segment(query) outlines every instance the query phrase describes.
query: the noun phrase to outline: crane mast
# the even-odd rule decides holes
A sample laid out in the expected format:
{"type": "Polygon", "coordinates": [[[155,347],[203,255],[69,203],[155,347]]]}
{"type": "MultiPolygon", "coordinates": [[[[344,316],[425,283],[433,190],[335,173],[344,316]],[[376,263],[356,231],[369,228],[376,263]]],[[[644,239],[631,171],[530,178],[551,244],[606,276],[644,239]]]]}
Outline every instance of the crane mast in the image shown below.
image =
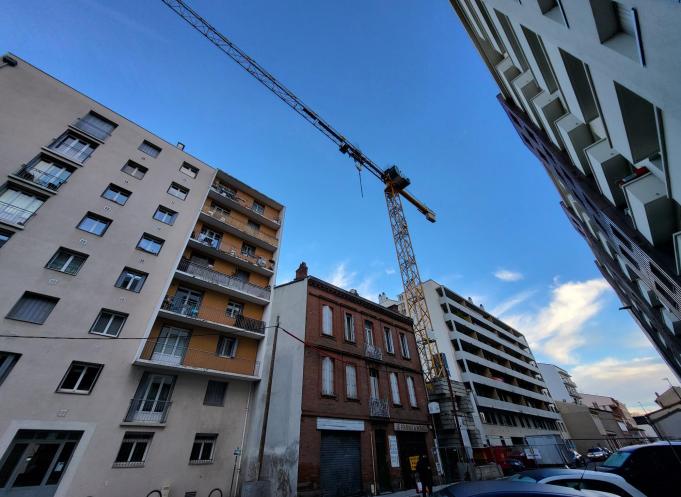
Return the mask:
{"type": "Polygon", "coordinates": [[[358,147],[354,145],[341,133],[336,130],[272,75],[215,28],[182,0],[160,0],[284,102],[337,145],[342,153],[353,159],[358,169],[365,169],[385,184],[385,195],[404,292],[404,299],[408,313],[413,319],[417,346],[426,384],[430,384],[435,380],[448,378],[437,344],[428,334],[432,329],[432,322],[428,309],[402,203],[402,197],[413,205],[431,222],[435,222],[435,213],[405,190],[410,181],[402,175],[396,165],[384,170],[367,157],[358,147]]]}

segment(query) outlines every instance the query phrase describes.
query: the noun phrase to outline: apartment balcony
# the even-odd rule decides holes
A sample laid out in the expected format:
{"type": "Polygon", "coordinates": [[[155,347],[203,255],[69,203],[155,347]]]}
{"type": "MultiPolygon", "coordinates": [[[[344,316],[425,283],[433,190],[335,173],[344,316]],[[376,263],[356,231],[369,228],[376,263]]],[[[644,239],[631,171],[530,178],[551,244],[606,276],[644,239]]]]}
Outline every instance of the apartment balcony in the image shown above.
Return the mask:
{"type": "Polygon", "coordinates": [[[545,383],[539,380],[534,376],[529,375],[519,372],[495,362],[465,351],[455,351],[455,359],[463,359],[471,363],[487,367],[505,374],[533,384],[542,388],[545,388],[545,383]]]}
{"type": "Polygon", "coordinates": [[[151,398],[132,398],[124,422],[128,423],[163,424],[166,422],[168,413],[173,402],[169,401],[158,400],[151,398]]]}
{"type": "Polygon", "coordinates": [[[65,169],[58,176],[47,172],[38,168],[36,164],[26,164],[18,172],[11,175],[33,185],[40,187],[40,191],[44,189],[50,192],[50,193],[55,192],[67,181],[71,174],[71,172],[65,169]]]}
{"type": "Polygon", "coordinates": [[[675,315],[665,308],[661,309],[663,321],[668,329],[672,332],[673,335],[677,337],[681,336],[681,321],[675,315]]]}
{"type": "Polygon", "coordinates": [[[387,399],[371,398],[369,401],[369,413],[370,417],[385,418],[389,418],[389,404],[387,399]]]}
{"type": "Polygon", "coordinates": [[[279,242],[277,238],[264,233],[253,227],[249,226],[246,222],[238,220],[228,214],[220,211],[207,208],[203,208],[199,216],[201,221],[221,231],[225,231],[245,240],[250,243],[263,248],[271,252],[276,251],[279,242]]]}
{"type": "Polygon", "coordinates": [[[252,218],[258,222],[271,228],[277,230],[280,228],[281,221],[277,218],[271,218],[264,215],[264,213],[258,210],[251,205],[247,205],[244,199],[240,198],[238,195],[224,189],[214,183],[209,190],[209,198],[216,200],[230,209],[241,213],[252,218]]]}
{"type": "Polygon", "coordinates": [[[491,354],[492,356],[496,356],[507,360],[529,370],[539,373],[539,370],[535,363],[529,363],[515,357],[468,336],[460,332],[450,332],[450,339],[454,340],[458,339],[466,343],[491,354]]]}
{"type": "Polygon", "coordinates": [[[242,252],[235,247],[224,247],[216,240],[205,236],[200,233],[193,233],[188,244],[192,248],[198,249],[212,256],[226,261],[253,272],[269,277],[273,276],[274,266],[274,262],[260,257],[250,255],[242,252]]]}
{"type": "Polygon", "coordinates": [[[622,207],[626,204],[624,194],[619,184],[620,181],[631,173],[631,168],[627,160],[621,155],[610,147],[607,140],[603,139],[586,148],[585,151],[598,186],[604,196],[616,207],[622,207]]]}
{"type": "Polygon", "coordinates": [[[382,350],[378,347],[369,343],[365,343],[365,357],[376,360],[380,362],[383,358],[382,350]]]}
{"type": "Polygon", "coordinates": [[[552,399],[547,395],[539,393],[507,383],[502,379],[498,377],[489,377],[473,373],[462,373],[462,380],[465,382],[472,382],[477,383],[497,389],[506,391],[543,402],[551,403],[552,399]]]}
{"type": "Polygon", "coordinates": [[[622,186],[630,213],[636,228],[651,244],[656,245],[670,241],[675,229],[675,219],[673,203],[667,196],[665,184],[653,174],[645,174],[627,182],[622,186]]]}
{"type": "Polygon", "coordinates": [[[550,93],[546,91],[542,91],[532,99],[532,104],[536,110],[543,127],[553,144],[560,149],[564,148],[561,136],[554,122],[567,113],[563,106],[558,92],[550,93]]]}
{"type": "Polygon", "coordinates": [[[270,287],[264,287],[256,285],[230,275],[216,271],[210,267],[195,263],[187,259],[182,259],[177,267],[176,276],[178,280],[189,282],[201,287],[227,294],[260,305],[267,305],[270,299],[271,293],[270,287]]]}
{"type": "Polygon", "coordinates": [[[178,373],[190,373],[235,380],[256,381],[260,379],[260,361],[217,355],[215,347],[208,351],[206,345],[201,348],[194,348],[191,344],[191,338],[188,337],[169,350],[162,345],[165,343],[150,338],[147,342],[140,357],[135,361],[136,365],[178,373]]]}
{"type": "MultiPolygon", "coordinates": [[[[475,332],[496,343],[500,347],[504,347],[532,360],[533,358],[530,353],[521,348],[519,345],[511,341],[510,338],[500,336],[495,333],[456,315],[448,312],[449,313],[445,313],[445,319],[453,321],[455,324],[459,323],[467,327],[475,332]]],[[[457,330],[456,333],[466,334],[464,332],[457,330]]]]}
{"type": "Polygon", "coordinates": [[[110,137],[111,133],[111,129],[103,128],[99,126],[92,122],[82,118],[78,118],[75,122],[71,124],[71,127],[76,129],[101,142],[103,142],[110,137]]]}
{"type": "Polygon", "coordinates": [[[225,309],[215,309],[193,302],[188,302],[184,299],[167,296],[164,300],[159,311],[159,316],[167,318],[190,325],[220,331],[251,338],[260,339],[264,337],[266,327],[265,322],[240,315],[232,316],[226,313],[225,309]]]}
{"type": "Polygon", "coordinates": [[[11,204],[0,201],[0,222],[18,226],[24,226],[35,213],[34,211],[24,209],[11,204]]]}
{"type": "Polygon", "coordinates": [[[512,82],[513,87],[516,89],[517,94],[523,105],[522,107],[528,110],[528,115],[537,127],[543,127],[539,118],[539,114],[532,103],[532,100],[542,91],[535,80],[531,71],[527,70],[515,78],[512,82]]]}
{"type": "Polygon", "coordinates": [[[555,122],[556,126],[564,144],[565,148],[573,163],[583,174],[590,175],[591,171],[589,163],[584,150],[595,142],[594,138],[591,130],[589,126],[570,113],[569,112],[555,122]]]}
{"type": "Polygon", "coordinates": [[[558,420],[562,420],[560,414],[554,411],[546,410],[494,399],[487,397],[476,395],[476,404],[480,407],[484,407],[503,410],[516,413],[520,413],[558,420]]]}

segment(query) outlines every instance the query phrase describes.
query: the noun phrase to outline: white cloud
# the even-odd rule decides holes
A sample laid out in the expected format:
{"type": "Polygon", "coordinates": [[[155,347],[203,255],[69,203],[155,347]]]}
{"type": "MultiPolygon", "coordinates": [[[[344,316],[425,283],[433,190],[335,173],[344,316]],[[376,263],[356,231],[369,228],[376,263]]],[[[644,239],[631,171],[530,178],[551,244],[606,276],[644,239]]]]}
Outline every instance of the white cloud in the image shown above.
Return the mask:
{"type": "Polygon", "coordinates": [[[324,279],[331,284],[342,288],[347,289],[351,283],[355,279],[356,273],[354,272],[348,272],[345,261],[341,263],[337,264],[330,276],[324,279]]]}
{"type": "Polygon", "coordinates": [[[498,317],[501,317],[510,310],[520,304],[524,302],[537,292],[534,290],[526,290],[515,294],[503,301],[498,304],[489,311],[492,314],[498,317]]]}
{"type": "Polygon", "coordinates": [[[643,404],[646,410],[655,409],[654,400],[656,391],[660,393],[668,388],[666,384],[662,378],[668,377],[673,379],[673,375],[667,366],[659,359],[653,356],[645,356],[631,359],[627,361],[611,357],[606,357],[602,359],[573,367],[570,372],[580,392],[602,395],[613,397],[625,403],[632,411],[641,411],[638,401],[643,404]]]}
{"type": "Polygon", "coordinates": [[[327,282],[346,290],[356,289],[359,295],[370,300],[377,302],[379,292],[374,285],[376,276],[372,274],[366,275],[359,279],[357,272],[348,270],[346,262],[341,262],[336,265],[330,275],[324,278],[327,282]]]}
{"type": "Polygon", "coordinates": [[[523,313],[507,316],[504,320],[525,334],[531,346],[535,351],[539,350],[557,362],[565,364],[573,364],[577,362],[574,350],[585,343],[585,339],[583,335],[583,327],[589,320],[600,312],[604,305],[604,297],[610,287],[604,279],[594,279],[581,282],[566,282],[552,288],[551,295],[551,301],[544,307],[533,313],[523,313]]]}
{"type": "Polygon", "coordinates": [[[392,275],[396,273],[395,269],[391,267],[387,267],[386,269],[385,267],[385,273],[388,275],[392,275]]]}
{"type": "Polygon", "coordinates": [[[500,269],[493,273],[496,278],[502,281],[509,282],[513,282],[518,281],[524,278],[524,276],[522,273],[506,269],[500,269]]]}

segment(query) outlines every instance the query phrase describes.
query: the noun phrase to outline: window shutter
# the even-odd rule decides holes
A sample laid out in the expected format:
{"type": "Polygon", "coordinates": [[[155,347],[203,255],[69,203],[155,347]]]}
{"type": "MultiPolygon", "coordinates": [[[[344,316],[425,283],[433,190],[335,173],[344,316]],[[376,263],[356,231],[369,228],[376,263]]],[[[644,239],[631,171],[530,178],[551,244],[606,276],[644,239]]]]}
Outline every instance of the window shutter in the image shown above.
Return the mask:
{"type": "Polygon", "coordinates": [[[322,332],[327,335],[333,335],[332,322],[332,311],[331,306],[323,305],[322,310],[323,317],[322,328],[322,332]]]}
{"type": "Polygon", "coordinates": [[[322,395],[334,395],[333,374],[333,363],[332,359],[328,357],[324,357],[322,360],[322,395]]]}
{"type": "Polygon", "coordinates": [[[390,379],[391,391],[393,403],[398,405],[401,404],[400,394],[399,389],[398,382],[398,378],[396,373],[392,372],[390,375],[390,379]]]}
{"type": "Polygon", "coordinates": [[[14,319],[40,324],[44,323],[47,318],[55,306],[58,300],[54,298],[35,294],[25,293],[19,301],[11,310],[7,317],[14,319]]]}
{"type": "Polygon", "coordinates": [[[346,365],[346,394],[348,398],[356,399],[358,397],[357,394],[356,371],[355,366],[351,365],[346,365]]]}

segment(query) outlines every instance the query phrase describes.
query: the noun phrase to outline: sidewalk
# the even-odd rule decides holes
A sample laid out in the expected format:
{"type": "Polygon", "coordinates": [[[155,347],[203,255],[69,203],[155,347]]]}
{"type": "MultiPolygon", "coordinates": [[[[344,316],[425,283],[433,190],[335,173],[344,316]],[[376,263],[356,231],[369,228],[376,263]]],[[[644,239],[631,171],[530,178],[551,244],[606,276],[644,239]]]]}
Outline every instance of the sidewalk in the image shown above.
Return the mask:
{"type": "MultiPolygon", "coordinates": [[[[392,493],[380,494],[386,497],[421,497],[421,494],[417,493],[415,489],[411,489],[409,490],[401,491],[392,493]]],[[[434,491],[437,491],[447,487],[452,484],[447,484],[434,487],[434,491]]]]}

